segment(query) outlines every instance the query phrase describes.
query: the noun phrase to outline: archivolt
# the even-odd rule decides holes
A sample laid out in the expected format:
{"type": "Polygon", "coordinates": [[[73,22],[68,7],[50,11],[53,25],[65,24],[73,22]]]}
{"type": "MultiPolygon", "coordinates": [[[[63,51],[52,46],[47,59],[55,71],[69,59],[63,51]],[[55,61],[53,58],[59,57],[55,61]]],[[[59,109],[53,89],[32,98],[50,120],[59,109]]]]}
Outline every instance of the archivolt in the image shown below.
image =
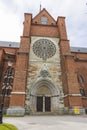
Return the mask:
{"type": "Polygon", "coordinates": [[[46,79],[41,79],[43,80],[40,80],[34,83],[33,86],[31,86],[30,94],[32,95],[36,95],[37,96],[36,94],[39,88],[43,86],[44,86],[48,87],[51,92],[51,95],[54,96],[59,95],[60,92],[59,91],[54,84],[50,81],[46,79]]]}

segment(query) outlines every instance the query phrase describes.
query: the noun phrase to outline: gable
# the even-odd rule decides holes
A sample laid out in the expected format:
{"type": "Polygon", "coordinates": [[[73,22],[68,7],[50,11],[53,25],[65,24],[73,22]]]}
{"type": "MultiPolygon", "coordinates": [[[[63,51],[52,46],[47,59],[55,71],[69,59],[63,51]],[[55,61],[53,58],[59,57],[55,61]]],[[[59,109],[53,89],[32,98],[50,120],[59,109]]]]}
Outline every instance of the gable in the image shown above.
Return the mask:
{"type": "Polygon", "coordinates": [[[42,9],[44,10],[40,11],[40,13],[33,18],[33,23],[37,24],[50,25],[56,25],[56,22],[52,16],[48,13],[46,9],[42,9]]]}

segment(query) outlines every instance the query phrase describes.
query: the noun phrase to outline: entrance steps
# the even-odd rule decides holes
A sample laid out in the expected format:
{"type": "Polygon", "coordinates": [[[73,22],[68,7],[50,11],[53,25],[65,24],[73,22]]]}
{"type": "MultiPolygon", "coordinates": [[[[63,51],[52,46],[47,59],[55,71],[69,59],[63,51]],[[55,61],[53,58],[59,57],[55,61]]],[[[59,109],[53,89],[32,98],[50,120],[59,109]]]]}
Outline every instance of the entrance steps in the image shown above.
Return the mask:
{"type": "Polygon", "coordinates": [[[58,115],[58,113],[50,112],[34,112],[36,113],[32,113],[29,115],[34,115],[39,116],[42,115],[40,116],[45,115],[58,115]]]}

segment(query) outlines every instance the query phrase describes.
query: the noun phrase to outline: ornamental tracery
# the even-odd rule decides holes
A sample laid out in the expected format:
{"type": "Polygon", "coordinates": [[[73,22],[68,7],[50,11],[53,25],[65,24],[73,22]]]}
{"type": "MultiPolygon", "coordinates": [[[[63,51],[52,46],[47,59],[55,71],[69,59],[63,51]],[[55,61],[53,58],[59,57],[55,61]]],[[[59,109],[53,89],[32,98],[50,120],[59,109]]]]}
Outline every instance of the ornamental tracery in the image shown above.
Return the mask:
{"type": "Polygon", "coordinates": [[[3,84],[2,89],[2,93],[7,93],[5,94],[9,95],[13,87],[14,73],[14,68],[13,68],[10,66],[8,66],[4,74],[3,84]]]}
{"type": "Polygon", "coordinates": [[[48,60],[46,59],[50,58],[55,55],[56,51],[56,47],[54,43],[50,40],[46,39],[39,39],[41,40],[37,40],[33,45],[33,51],[36,56],[43,59],[44,60],[48,60]]]}

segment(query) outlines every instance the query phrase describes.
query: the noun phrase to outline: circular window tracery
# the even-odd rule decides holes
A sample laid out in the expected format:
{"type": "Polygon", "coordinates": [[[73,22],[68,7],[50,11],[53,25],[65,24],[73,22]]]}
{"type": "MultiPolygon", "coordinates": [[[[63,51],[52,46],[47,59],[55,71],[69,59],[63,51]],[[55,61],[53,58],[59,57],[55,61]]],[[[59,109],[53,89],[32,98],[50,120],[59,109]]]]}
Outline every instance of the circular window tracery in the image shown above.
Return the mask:
{"type": "Polygon", "coordinates": [[[41,40],[37,40],[33,45],[33,50],[34,54],[40,58],[42,58],[44,60],[48,59],[49,58],[50,58],[55,55],[56,51],[56,47],[53,42],[47,39],[39,39],[41,40]]]}

